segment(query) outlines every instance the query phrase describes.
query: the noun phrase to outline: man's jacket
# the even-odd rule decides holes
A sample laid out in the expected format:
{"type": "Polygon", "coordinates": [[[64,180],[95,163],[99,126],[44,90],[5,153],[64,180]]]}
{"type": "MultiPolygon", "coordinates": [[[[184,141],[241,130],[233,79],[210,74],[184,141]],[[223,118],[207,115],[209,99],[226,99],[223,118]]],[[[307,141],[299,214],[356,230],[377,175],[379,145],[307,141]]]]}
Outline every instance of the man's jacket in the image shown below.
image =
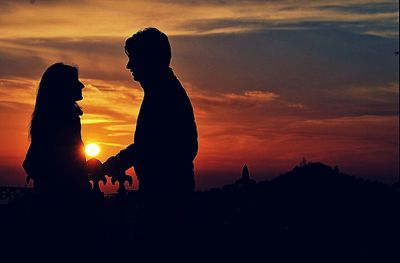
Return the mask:
{"type": "Polygon", "coordinates": [[[167,72],[160,77],[153,79],[150,83],[142,84],[145,92],[143,101],[139,112],[134,139],[135,142],[119,153],[116,157],[116,162],[120,168],[126,169],[133,165],[139,180],[139,188],[159,190],[160,187],[166,188],[194,187],[193,161],[198,151],[197,130],[191,103],[183,87],[169,67],[167,72]]]}

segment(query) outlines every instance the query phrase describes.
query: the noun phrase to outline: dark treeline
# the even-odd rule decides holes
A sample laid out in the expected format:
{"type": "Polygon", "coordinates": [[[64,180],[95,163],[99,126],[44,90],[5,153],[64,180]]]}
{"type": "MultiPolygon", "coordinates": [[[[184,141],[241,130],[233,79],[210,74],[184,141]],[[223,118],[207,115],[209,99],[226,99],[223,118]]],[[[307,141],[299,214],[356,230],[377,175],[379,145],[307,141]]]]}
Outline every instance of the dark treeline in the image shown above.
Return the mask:
{"type": "MultiPolygon", "coordinates": [[[[333,168],[321,163],[304,163],[270,181],[256,182],[250,178],[247,166],[243,168],[243,176],[234,183],[223,187],[195,193],[190,212],[185,221],[184,233],[171,232],[161,244],[163,253],[173,251],[191,262],[195,260],[214,261],[240,260],[270,262],[398,262],[399,257],[400,217],[399,207],[400,195],[398,185],[391,186],[376,182],[367,181],[341,173],[337,167],[333,168]],[[170,247],[171,244],[180,244],[180,247],[170,247]],[[169,242],[179,238],[181,242],[169,242]]],[[[135,244],[135,225],[137,197],[136,191],[129,191],[125,200],[121,202],[118,195],[106,196],[101,204],[102,208],[93,224],[96,234],[91,230],[81,235],[91,234],[96,239],[87,255],[114,258],[134,259],[138,248],[135,244]]],[[[29,197],[24,197],[1,207],[1,223],[2,233],[8,233],[8,239],[2,238],[2,247],[17,248],[23,250],[32,245],[23,241],[32,239],[25,236],[30,233],[25,230],[31,226],[28,221],[29,197]]],[[[162,258],[164,254],[157,254],[162,258]]]]}

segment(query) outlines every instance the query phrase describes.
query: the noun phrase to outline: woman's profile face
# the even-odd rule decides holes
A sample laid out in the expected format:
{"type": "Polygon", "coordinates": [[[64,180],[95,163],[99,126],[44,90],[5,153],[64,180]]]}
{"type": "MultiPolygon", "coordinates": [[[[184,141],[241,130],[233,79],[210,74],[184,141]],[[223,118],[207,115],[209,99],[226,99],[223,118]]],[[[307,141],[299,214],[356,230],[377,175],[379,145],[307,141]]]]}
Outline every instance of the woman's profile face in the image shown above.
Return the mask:
{"type": "Polygon", "coordinates": [[[83,83],[79,80],[78,75],[79,74],[74,74],[76,75],[72,78],[71,78],[68,89],[70,90],[71,98],[75,101],[79,101],[83,99],[82,90],[85,87],[83,83]]]}

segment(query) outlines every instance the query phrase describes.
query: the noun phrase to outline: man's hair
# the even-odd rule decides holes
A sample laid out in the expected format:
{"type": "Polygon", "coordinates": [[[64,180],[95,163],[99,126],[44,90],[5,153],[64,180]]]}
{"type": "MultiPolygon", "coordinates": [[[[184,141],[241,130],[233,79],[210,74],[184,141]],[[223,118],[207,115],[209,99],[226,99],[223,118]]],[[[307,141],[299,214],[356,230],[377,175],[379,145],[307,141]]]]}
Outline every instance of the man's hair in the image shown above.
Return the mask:
{"type": "Polygon", "coordinates": [[[146,61],[159,64],[161,66],[169,66],[171,58],[171,49],[169,41],[167,36],[156,28],[146,28],[139,31],[126,40],[125,47],[125,51],[127,55],[133,57],[142,59],[142,61],[146,61]]]}

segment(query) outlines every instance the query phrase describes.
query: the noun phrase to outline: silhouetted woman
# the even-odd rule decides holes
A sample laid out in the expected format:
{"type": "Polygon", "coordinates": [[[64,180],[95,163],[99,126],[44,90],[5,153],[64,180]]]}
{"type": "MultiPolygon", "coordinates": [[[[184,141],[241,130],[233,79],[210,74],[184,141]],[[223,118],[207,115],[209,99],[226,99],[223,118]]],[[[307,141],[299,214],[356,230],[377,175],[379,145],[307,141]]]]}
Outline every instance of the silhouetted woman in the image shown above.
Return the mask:
{"type": "Polygon", "coordinates": [[[30,127],[30,135],[31,143],[23,164],[27,177],[34,180],[34,187],[35,215],[37,227],[49,232],[63,229],[69,229],[56,235],[66,234],[70,229],[64,227],[70,226],[75,230],[79,227],[80,221],[85,220],[85,205],[87,201],[89,186],[86,170],[86,159],[84,153],[84,147],[81,137],[81,130],[80,117],[82,111],[76,102],[83,99],[82,94],[83,84],[78,80],[78,68],[61,63],[57,63],[50,66],[44,73],[40,81],[30,127]]]}
{"type": "Polygon", "coordinates": [[[77,68],[60,63],[57,63],[50,66],[44,73],[40,82],[37,94],[35,107],[32,116],[30,131],[31,144],[24,162],[23,166],[29,178],[34,179],[34,187],[39,194],[51,194],[52,196],[61,198],[67,195],[69,196],[83,193],[88,190],[88,181],[86,171],[86,159],[84,153],[84,146],[81,137],[81,131],[80,116],[83,112],[76,102],[83,99],[82,94],[83,84],[79,81],[77,68]]]}

